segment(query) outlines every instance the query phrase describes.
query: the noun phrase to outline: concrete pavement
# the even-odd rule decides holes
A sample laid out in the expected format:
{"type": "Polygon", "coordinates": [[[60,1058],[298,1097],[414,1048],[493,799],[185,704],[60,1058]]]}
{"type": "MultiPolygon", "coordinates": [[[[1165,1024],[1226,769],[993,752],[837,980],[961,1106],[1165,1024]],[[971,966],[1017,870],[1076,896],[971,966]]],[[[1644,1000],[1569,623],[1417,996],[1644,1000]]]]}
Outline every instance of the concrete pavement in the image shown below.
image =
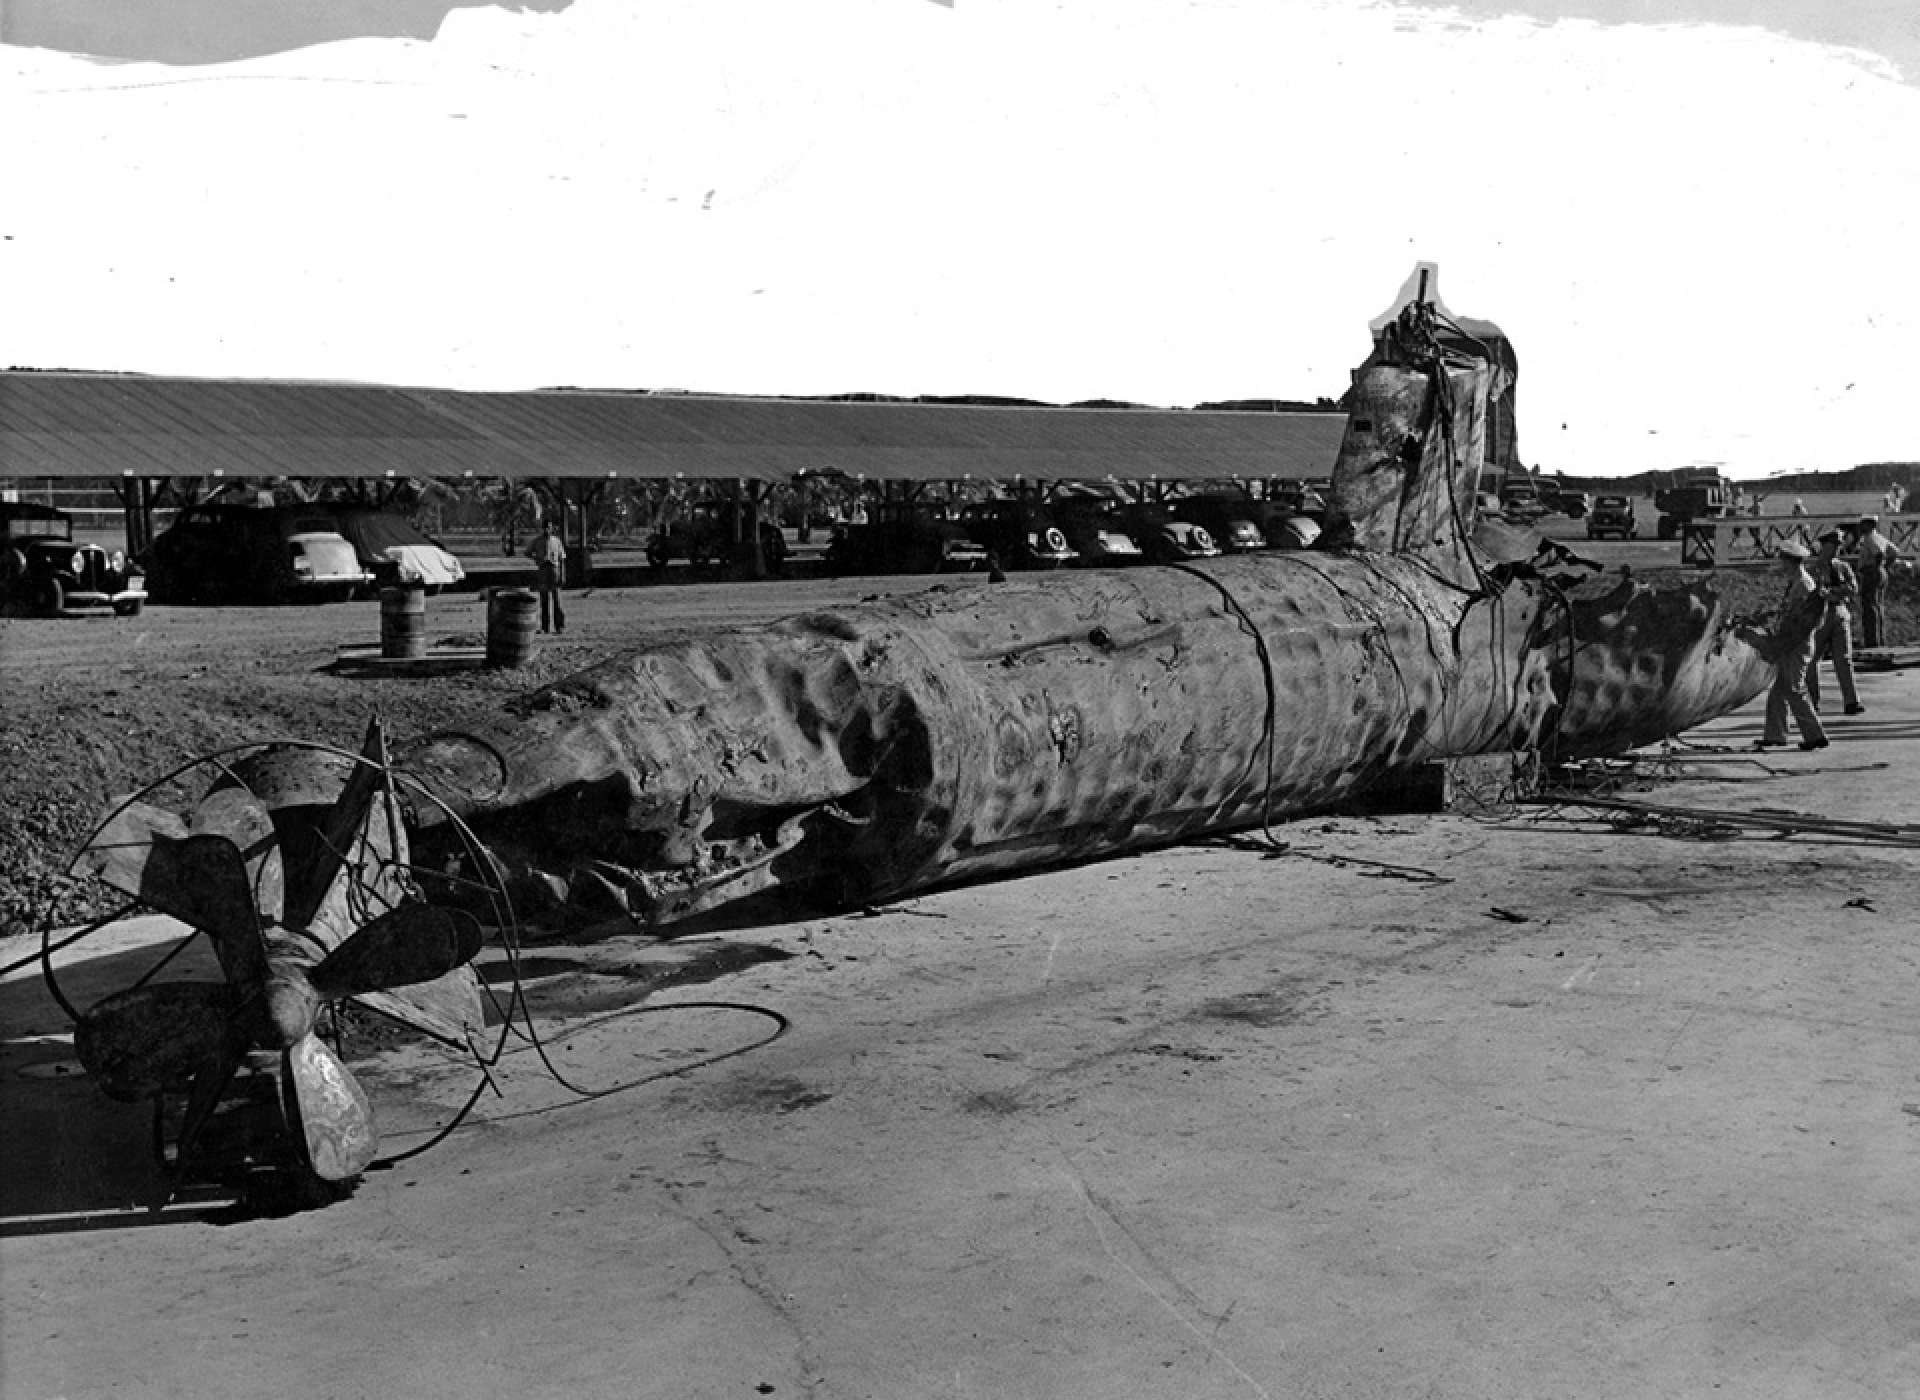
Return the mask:
{"type": "MultiPolygon", "coordinates": [[[[792,1029],[755,1052],[571,1107],[524,1050],[509,1056],[483,1120],[320,1212],[218,1225],[187,1209],[158,1219],[120,1209],[149,1173],[137,1151],[145,1120],[63,1075],[62,1019],[20,973],[0,984],[7,1039],[0,1089],[12,1140],[0,1248],[5,1395],[255,1395],[292,1386],[311,1396],[1387,1397],[1883,1397],[1911,1394],[1920,1368],[1920,955],[1916,848],[1495,804],[1488,815],[1320,819],[1275,829],[1283,850],[1226,842],[942,893],[869,914],[805,920],[664,946],[637,940],[536,949],[531,990],[575,1082],[603,1088],[761,1039],[772,1022],[738,1008],[635,1015],[628,1008],[718,1000],[780,1013],[792,1029]],[[760,960],[705,987],[647,983],[649,965],[716,966],[760,960]]],[[[1687,735],[1642,797],[1705,811],[1782,809],[1898,824],[1919,822],[1920,670],[1863,675],[1866,715],[1835,720],[1830,750],[1753,752],[1758,705],[1687,735]]],[[[93,971],[121,954],[103,937],[93,971]]]]}

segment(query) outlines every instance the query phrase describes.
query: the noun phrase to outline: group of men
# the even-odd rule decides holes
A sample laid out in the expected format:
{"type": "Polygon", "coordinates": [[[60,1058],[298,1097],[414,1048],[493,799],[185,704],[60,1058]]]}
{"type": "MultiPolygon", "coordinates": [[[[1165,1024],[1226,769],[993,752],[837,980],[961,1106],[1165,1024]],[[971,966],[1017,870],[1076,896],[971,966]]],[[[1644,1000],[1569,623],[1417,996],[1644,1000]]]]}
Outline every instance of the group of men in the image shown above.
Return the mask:
{"type": "Polygon", "coordinates": [[[1819,713],[1821,659],[1831,661],[1846,715],[1863,713],[1853,674],[1851,622],[1855,607],[1861,612],[1864,644],[1871,649],[1884,644],[1884,603],[1890,574],[1899,556],[1898,548],[1880,531],[1878,517],[1867,514],[1849,531],[1836,526],[1821,533],[1813,550],[1792,540],[1777,551],[1787,581],[1780,612],[1780,631],[1788,637],[1804,632],[1804,640],[1781,655],[1769,695],[1760,747],[1783,745],[1788,741],[1787,718],[1791,714],[1801,736],[1801,750],[1823,749],[1830,742],[1819,713]],[[1853,563],[1840,556],[1850,541],[1853,547],[1853,563]]]}

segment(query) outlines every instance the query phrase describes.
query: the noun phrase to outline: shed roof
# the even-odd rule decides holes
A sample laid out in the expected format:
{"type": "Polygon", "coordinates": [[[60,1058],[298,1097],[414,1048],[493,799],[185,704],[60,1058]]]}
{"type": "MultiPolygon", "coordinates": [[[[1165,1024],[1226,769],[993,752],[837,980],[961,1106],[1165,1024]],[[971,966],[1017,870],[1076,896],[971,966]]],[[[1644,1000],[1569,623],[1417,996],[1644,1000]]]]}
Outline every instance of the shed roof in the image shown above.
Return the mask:
{"type": "Polygon", "coordinates": [[[0,477],[229,476],[358,477],[411,476],[789,478],[802,471],[905,480],[1257,477],[1320,477],[1330,473],[1346,423],[1339,413],[1020,407],[573,390],[478,392],[334,383],[197,379],[17,370],[0,375],[0,477]]]}

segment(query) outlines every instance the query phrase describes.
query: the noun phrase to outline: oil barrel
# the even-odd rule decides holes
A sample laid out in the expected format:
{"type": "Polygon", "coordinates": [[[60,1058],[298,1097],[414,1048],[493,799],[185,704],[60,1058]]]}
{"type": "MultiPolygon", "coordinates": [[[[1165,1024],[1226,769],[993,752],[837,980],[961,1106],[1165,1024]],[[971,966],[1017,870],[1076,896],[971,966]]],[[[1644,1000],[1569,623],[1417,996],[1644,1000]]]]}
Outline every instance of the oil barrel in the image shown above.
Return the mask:
{"type": "Polygon", "coordinates": [[[538,597],[533,591],[522,589],[500,589],[489,595],[486,662],[489,667],[516,667],[526,664],[534,653],[538,619],[538,597]]]}
{"type": "Polygon", "coordinates": [[[381,590],[381,656],[392,659],[416,659],[424,656],[426,638],[425,591],[422,586],[388,588],[381,590]]]}

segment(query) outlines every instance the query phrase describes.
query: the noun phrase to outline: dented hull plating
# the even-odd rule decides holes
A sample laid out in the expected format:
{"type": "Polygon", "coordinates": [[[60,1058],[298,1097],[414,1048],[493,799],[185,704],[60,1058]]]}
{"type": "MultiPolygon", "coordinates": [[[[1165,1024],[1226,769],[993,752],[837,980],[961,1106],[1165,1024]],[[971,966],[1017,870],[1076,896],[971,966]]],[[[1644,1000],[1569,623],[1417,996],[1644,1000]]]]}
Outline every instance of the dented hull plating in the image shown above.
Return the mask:
{"type": "Polygon", "coordinates": [[[1738,706],[1765,688],[1771,669],[1761,651],[1726,627],[1707,585],[1659,591],[1627,584],[1606,599],[1569,603],[1551,582],[1516,577],[1492,592],[1457,586],[1410,557],[1356,554],[1244,556],[1183,567],[1057,577],[1030,584],[967,584],[633,653],[531,694],[488,733],[430,741],[407,764],[476,827],[512,871],[540,882],[584,920],[622,914],[643,925],[661,925],[771,887],[856,903],[942,883],[1115,854],[1286,817],[1338,803],[1405,767],[1435,758],[1536,749],[1561,758],[1624,751],[1738,706]]]}

